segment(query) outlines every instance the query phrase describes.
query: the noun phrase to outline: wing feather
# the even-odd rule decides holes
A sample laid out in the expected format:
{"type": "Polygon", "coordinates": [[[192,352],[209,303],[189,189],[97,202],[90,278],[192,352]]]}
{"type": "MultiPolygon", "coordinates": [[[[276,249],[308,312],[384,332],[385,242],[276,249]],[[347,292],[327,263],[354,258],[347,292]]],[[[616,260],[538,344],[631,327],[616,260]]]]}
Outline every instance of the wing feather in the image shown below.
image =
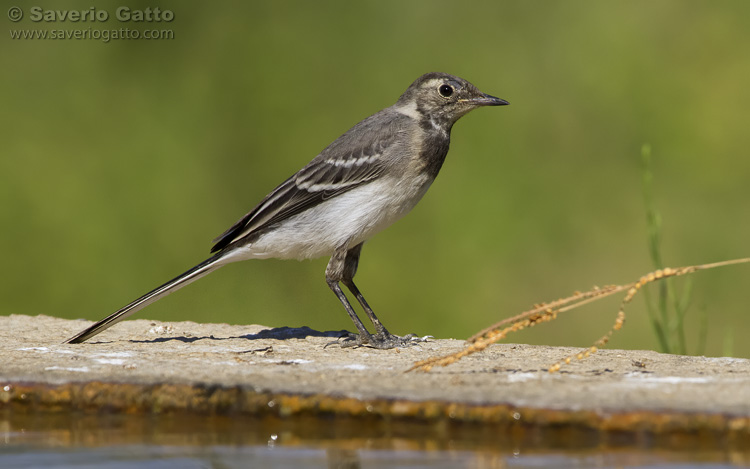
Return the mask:
{"type": "Polygon", "coordinates": [[[377,114],[358,124],[326,148],[307,165],[272,191],[259,204],[225,232],[214,240],[215,244],[210,252],[216,252],[244,240],[263,229],[285,220],[305,210],[375,179],[381,175],[389,162],[383,157],[389,147],[397,143],[399,132],[377,132],[373,121],[377,114]]]}

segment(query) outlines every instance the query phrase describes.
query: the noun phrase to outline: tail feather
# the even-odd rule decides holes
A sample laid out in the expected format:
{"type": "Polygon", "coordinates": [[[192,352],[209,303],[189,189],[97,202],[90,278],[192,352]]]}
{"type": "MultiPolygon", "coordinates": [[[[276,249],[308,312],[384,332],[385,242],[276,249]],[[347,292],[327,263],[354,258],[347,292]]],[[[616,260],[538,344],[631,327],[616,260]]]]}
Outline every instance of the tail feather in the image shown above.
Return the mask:
{"type": "Polygon", "coordinates": [[[63,343],[81,343],[121,321],[145,307],[165,296],[212,272],[227,263],[225,253],[219,253],[194,267],[182,274],[144,295],[103,319],[77,334],[63,343]]]}

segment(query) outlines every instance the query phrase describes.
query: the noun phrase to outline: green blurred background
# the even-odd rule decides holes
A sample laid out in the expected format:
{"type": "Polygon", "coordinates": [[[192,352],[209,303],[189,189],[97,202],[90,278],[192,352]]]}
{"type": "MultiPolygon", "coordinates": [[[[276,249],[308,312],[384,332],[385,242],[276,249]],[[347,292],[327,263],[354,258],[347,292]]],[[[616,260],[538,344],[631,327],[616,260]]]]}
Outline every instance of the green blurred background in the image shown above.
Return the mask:
{"type": "MultiPolygon", "coordinates": [[[[1,314],[39,314],[97,320],[207,257],[210,241],[355,122],[391,104],[415,78],[428,71],[444,71],[464,77],[486,92],[509,100],[512,106],[475,111],[454,126],[451,154],[432,189],[412,214],[368,242],[357,281],[386,325],[394,332],[462,338],[493,322],[539,303],[598,285],[629,282],[652,269],[647,243],[640,150],[644,143],[652,145],[655,202],[664,220],[663,257],[671,267],[749,256],[750,149],[750,1],[483,2],[423,1],[187,3],[183,2],[94,2],[111,16],[106,23],[35,23],[28,19],[29,7],[89,9],[91,1],[3,2],[3,13],[17,3],[28,16],[16,24],[3,17],[7,29],[172,29],[172,40],[13,40],[5,32],[1,51],[2,145],[0,173],[3,261],[1,314]],[[171,9],[175,18],[169,23],[119,23],[113,13],[120,6],[171,9]]],[[[136,318],[341,329],[353,326],[324,281],[325,259],[303,262],[267,260],[234,264],[154,304],[136,318]]],[[[738,266],[695,274],[692,308],[688,314],[688,344],[693,352],[703,312],[708,316],[707,355],[750,356],[750,266],[738,266]]],[[[568,313],[555,322],[508,338],[514,342],[587,346],[611,327],[620,298],[568,313]]],[[[635,298],[625,328],[612,339],[612,347],[657,349],[642,297],[635,298]]]]}

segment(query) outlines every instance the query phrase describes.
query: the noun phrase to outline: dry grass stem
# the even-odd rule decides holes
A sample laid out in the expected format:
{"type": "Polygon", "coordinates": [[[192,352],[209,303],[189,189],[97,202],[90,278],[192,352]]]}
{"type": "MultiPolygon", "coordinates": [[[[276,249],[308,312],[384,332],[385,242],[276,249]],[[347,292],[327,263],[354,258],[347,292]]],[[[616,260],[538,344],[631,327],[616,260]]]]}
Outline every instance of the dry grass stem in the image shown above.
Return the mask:
{"type": "Polygon", "coordinates": [[[642,288],[646,284],[667,278],[689,274],[697,271],[750,262],[750,257],[686,267],[660,269],[642,276],[639,280],[628,284],[597,287],[585,292],[576,292],[571,296],[548,303],[537,304],[531,309],[501,321],[479,332],[468,339],[468,345],[463,349],[452,354],[427,359],[416,363],[408,370],[429,371],[435,366],[447,366],[471,354],[480,352],[490,345],[503,339],[510,333],[556,319],[559,313],[571,310],[622,291],[628,291],[621,302],[613,327],[590,347],[563,359],[549,367],[549,372],[559,371],[562,366],[576,359],[580,360],[589,356],[608,343],[612,335],[623,327],[625,320],[625,307],[642,288]]]}

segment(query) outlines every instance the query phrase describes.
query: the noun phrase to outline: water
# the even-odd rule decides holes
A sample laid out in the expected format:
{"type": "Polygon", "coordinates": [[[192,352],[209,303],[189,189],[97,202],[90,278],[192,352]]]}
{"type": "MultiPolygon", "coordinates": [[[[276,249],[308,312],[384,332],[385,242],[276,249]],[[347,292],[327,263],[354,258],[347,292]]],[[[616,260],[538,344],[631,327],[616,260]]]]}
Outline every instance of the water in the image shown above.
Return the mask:
{"type": "Polygon", "coordinates": [[[428,424],[414,422],[305,417],[286,419],[275,417],[251,418],[243,416],[152,415],[6,412],[0,412],[0,468],[95,468],[115,469],[136,468],[233,468],[238,467],[281,468],[377,468],[381,467],[438,468],[655,467],[723,468],[750,465],[750,448],[738,443],[708,435],[693,434],[665,437],[640,434],[607,434],[571,429],[547,429],[446,423],[428,424]]]}

